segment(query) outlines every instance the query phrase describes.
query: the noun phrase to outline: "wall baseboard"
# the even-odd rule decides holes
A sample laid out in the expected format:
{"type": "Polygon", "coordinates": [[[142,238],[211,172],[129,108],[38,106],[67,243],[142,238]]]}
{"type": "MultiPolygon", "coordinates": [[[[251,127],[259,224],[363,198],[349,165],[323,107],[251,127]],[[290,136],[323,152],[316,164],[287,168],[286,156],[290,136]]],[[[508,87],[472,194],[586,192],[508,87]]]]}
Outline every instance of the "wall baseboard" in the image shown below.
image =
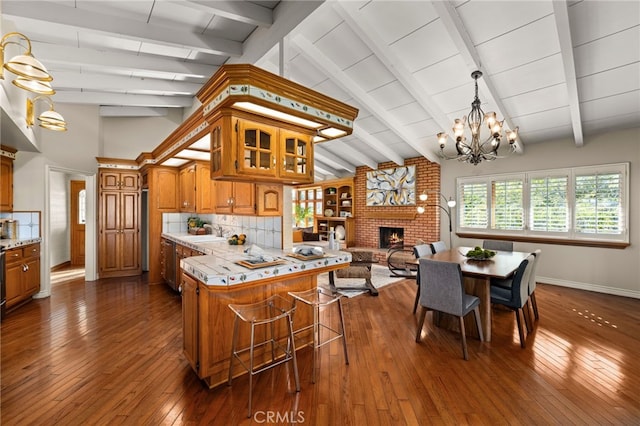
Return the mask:
{"type": "Polygon", "coordinates": [[[62,269],[69,268],[71,265],[70,261],[66,261],[66,262],[61,263],[52,267],[51,268],[51,272],[55,272],[60,270],[62,269]]]}
{"type": "Polygon", "coordinates": [[[593,284],[556,279],[545,277],[538,277],[536,282],[547,284],[560,286],[601,293],[632,298],[640,299],[640,291],[629,290],[609,287],[593,284]]]}

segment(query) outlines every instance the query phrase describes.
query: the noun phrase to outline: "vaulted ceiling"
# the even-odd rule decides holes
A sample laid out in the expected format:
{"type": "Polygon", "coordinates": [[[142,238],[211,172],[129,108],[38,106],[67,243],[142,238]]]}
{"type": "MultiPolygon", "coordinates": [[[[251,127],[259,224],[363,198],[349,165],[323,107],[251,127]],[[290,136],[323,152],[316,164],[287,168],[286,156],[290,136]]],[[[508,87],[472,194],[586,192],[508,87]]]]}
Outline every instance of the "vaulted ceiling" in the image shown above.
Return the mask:
{"type": "MultiPolygon", "coordinates": [[[[31,39],[34,54],[54,75],[54,102],[99,105],[103,116],[129,116],[163,114],[167,108],[191,108],[198,89],[223,63],[251,63],[359,108],[352,136],[316,145],[316,178],[321,179],[353,174],[356,166],[367,165],[375,169],[378,163],[392,161],[402,165],[404,158],[422,156],[438,162],[436,133],[450,130],[453,120],[468,114],[475,90],[470,72],[481,70],[484,75],[478,82],[483,111],[495,111],[509,129],[519,126],[518,150],[526,155],[526,144],[571,137],[577,147],[584,145],[586,136],[615,129],[640,126],[640,1],[459,1],[257,1],[159,0],[112,1],[79,0],[23,1],[1,0],[2,18],[31,39]]],[[[74,117],[65,117],[72,127],[74,117]]]]}

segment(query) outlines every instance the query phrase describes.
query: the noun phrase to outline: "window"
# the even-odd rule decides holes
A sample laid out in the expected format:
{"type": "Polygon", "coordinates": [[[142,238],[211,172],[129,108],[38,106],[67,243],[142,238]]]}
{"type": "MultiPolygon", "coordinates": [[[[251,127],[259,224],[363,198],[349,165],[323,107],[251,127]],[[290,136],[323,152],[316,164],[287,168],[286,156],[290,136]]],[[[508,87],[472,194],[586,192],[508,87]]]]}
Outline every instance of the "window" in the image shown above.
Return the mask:
{"type": "Polygon", "coordinates": [[[322,191],[321,187],[307,187],[307,188],[292,189],[292,199],[293,227],[299,227],[301,228],[314,226],[314,217],[322,215],[322,191]]]}
{"type": "Polygon", "coordinates": [[[573,240],[608,240],[628,243],[627,221],[628,213],[628,163],[519,173],[457,179],[458,223],[457,232],[469,233],[558,238],[573,240]]]}

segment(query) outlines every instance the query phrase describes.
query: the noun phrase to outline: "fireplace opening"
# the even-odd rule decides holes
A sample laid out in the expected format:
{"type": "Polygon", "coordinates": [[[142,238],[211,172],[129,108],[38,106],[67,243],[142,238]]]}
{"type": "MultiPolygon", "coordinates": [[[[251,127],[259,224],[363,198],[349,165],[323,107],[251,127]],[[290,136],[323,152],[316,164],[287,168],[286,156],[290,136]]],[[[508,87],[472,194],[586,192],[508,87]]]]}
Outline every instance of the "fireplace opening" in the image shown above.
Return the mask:
{"type": "Polygon", "coordinates": [[[379,227],[379,248],[403,247],[404,233],[404,229],[396,227],[379,227]]]}

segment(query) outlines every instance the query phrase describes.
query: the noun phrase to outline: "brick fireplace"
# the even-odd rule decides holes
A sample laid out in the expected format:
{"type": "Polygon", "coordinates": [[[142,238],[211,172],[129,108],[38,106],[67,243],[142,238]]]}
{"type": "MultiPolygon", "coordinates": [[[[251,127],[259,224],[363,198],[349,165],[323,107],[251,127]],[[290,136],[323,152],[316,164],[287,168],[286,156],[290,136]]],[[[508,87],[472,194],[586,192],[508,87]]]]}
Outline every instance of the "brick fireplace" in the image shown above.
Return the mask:
{"type": "Polygon", "coordinates": [[[379,248],[404,247],[404,228],[400,227],[388,227],[384,226],[379,228],[379,248]]]}
{"type": "MultiPolygon", "coordinates": [[[[357,167],[354,180],[356,215],[356,246],[372,248],[385,252],[381,245],[379,228],[383,227],[392,228],[402,228],[404,247],[409,248],[416,244],[416,240],[423,240],[429,242],[440,240],[439,230],[440,216],[439,209],[429,209],[423,214],[417,214],[417,206],[366,206],[366,172],[372,170],[366,166],[357,167]]],[[[429,161],[422,156],[405,160],[405,166],[416,165],[416,195],[426,190],[440,190],[440,165],[429,161]]],[[[397,163],[387,162],[378,164],[378,169],[396,167],[397,163]]]]}

